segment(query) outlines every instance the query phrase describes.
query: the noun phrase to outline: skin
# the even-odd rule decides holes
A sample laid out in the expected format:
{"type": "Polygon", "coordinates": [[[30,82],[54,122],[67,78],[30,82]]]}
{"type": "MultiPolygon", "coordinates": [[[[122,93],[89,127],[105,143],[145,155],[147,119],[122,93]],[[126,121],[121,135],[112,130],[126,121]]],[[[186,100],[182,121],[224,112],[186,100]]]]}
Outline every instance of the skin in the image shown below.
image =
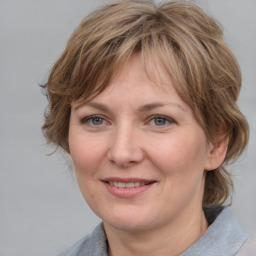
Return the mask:
{"type": "Polygon", "coordinates": [[[191,109],[179,96],[175,90],[168,75],[163,72],[154,81],[146,75],[140,54],[135,54],[126,65],[112,81],[107,89],[97,96],[90,103],[82,104],[72,103],[69,132],[69,141],[70,151],[80,189],[85,199],[91,208],[103,221],[110,249],[109,255],[178,255],[184,251],[206,232],[208,225],[202,209],[202,202],[206,171],[218,167],[224,159],[226,151],[226,143],[220,143],[216,146],[209,143],[202,128],[198,123],[191,109]],[[107,189],[106,182],[111,177],[115,179],[144,179],[154,181],[145,191],[130,197],[121,197],[112,193],[107,189]]]}

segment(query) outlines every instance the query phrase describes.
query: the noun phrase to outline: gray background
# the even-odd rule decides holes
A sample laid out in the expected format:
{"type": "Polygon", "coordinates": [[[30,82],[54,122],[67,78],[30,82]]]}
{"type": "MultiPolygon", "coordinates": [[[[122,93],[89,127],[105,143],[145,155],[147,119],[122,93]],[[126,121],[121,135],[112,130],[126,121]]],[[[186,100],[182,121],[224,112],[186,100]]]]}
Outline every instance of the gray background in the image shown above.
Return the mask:
{"type": "MultiPolygon", "coordinates": [[[[91,230],[99,220],[87,207],[77,187],[75,179],[69,169],[70,159],[59,154],[47,156],[51,149],[46,147],[40,130],[43,120],[43,113],[47,103],[38,85],[46,81],[47,75],[51,67],[64,48],[67,40],[73,30],[85,14],[106,1],[71,0],[0,0],[0,140],[0,256],[39,256],[54,255],[76,241],[91,230]]],[[[239,60],[243,73],[243,86],[239,102],[242,110],[250,122],[251,130],[251,137],[247,152],[241,160],[230,169],[233,173],[235,182],[235,191],[233,199],[233,211],[242,224],[252,233],[256,233],[256,185],[256,172],[255,168],[256,160],[256,146],[255,142],[256,132],[256,89],[255,85],[256,77],[256,0],[201,0],[196,2],[222,23],[227,41],[239,60]]]]}

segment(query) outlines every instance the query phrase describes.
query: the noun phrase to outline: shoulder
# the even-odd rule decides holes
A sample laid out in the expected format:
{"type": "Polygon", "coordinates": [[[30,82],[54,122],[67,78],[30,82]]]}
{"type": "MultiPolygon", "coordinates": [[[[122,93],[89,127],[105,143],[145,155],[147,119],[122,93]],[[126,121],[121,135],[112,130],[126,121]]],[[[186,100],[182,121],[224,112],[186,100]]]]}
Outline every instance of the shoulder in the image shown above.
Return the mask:
{"type": "Polygon", "coordinates": [[[215,206],[209,206],[204,208],[206,218],[210,224],[209,228],[203,236],[186,251],[181,256],[191,256],[195,255],[200,256],[224,256],[232,256],[236,255],[240,251],[242,246],[245,244],[249,237],[248,232],[242,228],[235,218],[230,208],[229,207],[215,206]]]}
{"type": "Polygon", "coordinates": [[[241,248],[237,255],[238,256],[255,256],[256,254],[256,236],[249,238],[244,244],[241,248]]]}
{"type": "Polygon", "coordinates": [[[91,234],[84,237],[76,243],[76,244],[57,255],[58,256],[92,256],[90,255],[99,256],[107,256],[107,240],[104,229],[103,225],[101,222],[94,230],[91,234]]]}

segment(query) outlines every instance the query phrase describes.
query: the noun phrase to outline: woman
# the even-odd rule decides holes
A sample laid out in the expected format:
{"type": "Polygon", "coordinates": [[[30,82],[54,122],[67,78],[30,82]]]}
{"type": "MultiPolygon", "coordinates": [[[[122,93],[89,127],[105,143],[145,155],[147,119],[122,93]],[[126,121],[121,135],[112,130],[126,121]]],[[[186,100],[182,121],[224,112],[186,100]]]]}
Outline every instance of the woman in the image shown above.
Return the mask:
{"type": "Polygon", "coordinates": [[[228,207],[222,206],[228,197],[232,183],[226,165],[239,156],[246,146],[249,134],[248,124],[236,103],[241,85],[241,75],[237,61],[223,40],[222,32],[213,19],[208,16],[198,7],[190,3],[168,2],[157,7],[150,1],[119,1],[102,7],[85,18],[72,35],[64,52],[54,66],[45,87],[49,98],[49,105],[43,129],[48,142],[62,148],[71,155],[80,189],[85,199],[93,211],[103,220],[95,230],[61,255],[197,255],[237,255],[250,236],[239,226],[228,207]]]}

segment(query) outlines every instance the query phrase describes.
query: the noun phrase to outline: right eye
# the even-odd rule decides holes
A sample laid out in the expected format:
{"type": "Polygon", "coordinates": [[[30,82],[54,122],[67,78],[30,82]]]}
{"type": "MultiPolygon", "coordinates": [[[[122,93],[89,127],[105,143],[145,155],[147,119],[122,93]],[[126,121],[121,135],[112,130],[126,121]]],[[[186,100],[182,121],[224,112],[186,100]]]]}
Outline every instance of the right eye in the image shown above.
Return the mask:
{"type": "Polygon", "coordinates": [[[95,126],[102,126],[107,124],[107,122],[103,117],[96,115],[92,115],[87,117],[83,119],[82,119],[81,123],[84,124],[86,124],[92,127],[95,126]]]}

